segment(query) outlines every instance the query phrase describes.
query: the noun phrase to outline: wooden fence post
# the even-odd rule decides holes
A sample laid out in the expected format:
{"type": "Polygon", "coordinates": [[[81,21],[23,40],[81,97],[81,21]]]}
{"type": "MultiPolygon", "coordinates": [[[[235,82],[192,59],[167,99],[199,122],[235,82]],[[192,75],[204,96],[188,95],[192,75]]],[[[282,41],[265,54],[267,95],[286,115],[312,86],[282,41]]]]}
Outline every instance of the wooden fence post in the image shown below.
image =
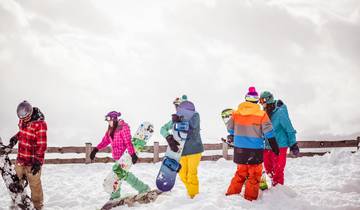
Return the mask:
{"type": "Polygon", "coordinates": [[[159,154],[159,142],[154,142],[154,147],[153,145],[154,150],[153,157],[153,162],[156,163],[160,161],[159,154]]]}
{"type": "Polygon", "coordinates": [[[85,164],[87,164],[91,163],[90,154],[92,150],[92,143],[85,143],[85,164]]]}
{"type": "Polygon", "coordinates": [[[223,141],[222,146],[223,157],[226,161],[227,160],[229,159],[228,154],[228,144],[224,142],[223,141]]]}

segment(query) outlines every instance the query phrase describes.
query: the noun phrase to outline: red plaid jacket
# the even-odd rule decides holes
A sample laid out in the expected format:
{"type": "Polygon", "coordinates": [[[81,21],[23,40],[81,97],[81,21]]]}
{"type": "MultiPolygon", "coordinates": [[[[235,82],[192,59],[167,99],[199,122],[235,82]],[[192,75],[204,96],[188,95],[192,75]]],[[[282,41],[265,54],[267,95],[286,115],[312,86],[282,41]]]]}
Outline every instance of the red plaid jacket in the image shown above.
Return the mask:
{"type": "Polygon", "coordinates": [[[28,123],[23,123],[21,119],[19,122],[19,131],[16,135],[19,143],[18,148],[17,163],[26,166],[31,166],[37,159],[42,165],[44,162],[44,158],[45,152],[47,148],[47,125],[44,120],[40,120],[32,121],[28,123]]]}

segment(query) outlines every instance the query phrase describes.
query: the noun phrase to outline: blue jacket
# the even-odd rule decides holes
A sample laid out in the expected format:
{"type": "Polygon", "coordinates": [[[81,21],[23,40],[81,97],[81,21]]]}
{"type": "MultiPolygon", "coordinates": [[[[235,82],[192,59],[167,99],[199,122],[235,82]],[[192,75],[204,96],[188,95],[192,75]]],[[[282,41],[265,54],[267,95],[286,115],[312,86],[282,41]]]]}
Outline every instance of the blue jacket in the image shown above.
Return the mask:
{"type": "MultiPolygon", "coordinates": [[[[275,108],[272,113],[270,117],[275,135],[279,148],[288,147],[289,147],[293,146],[296,142],[296,131],[293,127],[289,117],[287,107],[282,101],[278,100],[275,103],[275,108]]],[[[271,149],[269,144],[267,140],[266,143],[266,149],[271,149]]]]}

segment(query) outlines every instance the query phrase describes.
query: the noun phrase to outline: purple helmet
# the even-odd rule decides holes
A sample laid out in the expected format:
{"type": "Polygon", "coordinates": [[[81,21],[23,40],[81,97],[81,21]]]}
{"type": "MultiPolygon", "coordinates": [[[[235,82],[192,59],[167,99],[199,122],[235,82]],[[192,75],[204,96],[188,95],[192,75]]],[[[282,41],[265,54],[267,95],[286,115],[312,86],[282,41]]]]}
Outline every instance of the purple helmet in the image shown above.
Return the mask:
{"type": "Polygon", "coordinates": [[[179,116],[183,116],[185,120],[190,120],[194,114],[195,112],[195,107],[193,103],[189,101],[184,101],[180,103],[180,104],[177,108],[177,115],[179,116]]]}
{"type": "Polygon", "coordinates": [[[112,111],[110,112],[105,116],[105,120],[108,121],[116,121],[119,119],[117,118],[121,116],[121,113],[116,111],[112,111]]]}
{"type": "Polygon", "coordinates": [[[17,116],[21,119],[27,118],[27,117],[31,116],[32,112],[33,112],[33,108],[30,103],[24,100],[24,101],[20,103],[17,107],[17,116]]]}

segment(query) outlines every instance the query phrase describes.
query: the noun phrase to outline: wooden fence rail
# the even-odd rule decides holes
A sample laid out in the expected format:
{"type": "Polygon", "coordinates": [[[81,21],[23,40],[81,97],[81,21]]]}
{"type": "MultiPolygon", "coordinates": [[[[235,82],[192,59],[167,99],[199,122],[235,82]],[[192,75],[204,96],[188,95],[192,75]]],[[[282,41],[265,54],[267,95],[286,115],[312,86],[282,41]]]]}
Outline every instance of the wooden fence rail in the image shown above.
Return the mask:
{"type": "MultiPolygon", "coordinates": [[[[87,164],[96,162],[101,163],[105,163],[114,162],[112,158],[108,157],[102,157],[96,158],[92,162],[90,158],[90,154],[93,148],[91,143],[86,143],[84,147],[75,147],[70,146],[66,147],[48,147],[46,153],[68,154],[73,153],[80,154],[84,154],[84,158],[64,158],[46,159],[44,163],[51,164],[58,164],[81,163],[85,163],[87,164]]],[[[324,141],[297,141],[301,151],[301,149],[330,148],[337,148],[342,147],[355,148],[359,151],[360,136],[355,140],[324,141]]],[[[215,144],[204,144],[205,151],[214,151],[218,150],[222,151],[222,155],[204,155],[201,160],[204,161],[208,160],[213,161],[223,158],[227,160],[232,160],[233,156],[229,154],[229,150],[233,150],[225,143],[219,143],[215,144]]],[[[154,163],[158,162],[162,160],[161,153],[165,153],[168,145],[159,145],[159,142],[154,142],[154,146],[146,146],[143,152],[153,154],[152,157],[139,158],[139,162],[144,163],[154,163]]],[[[299,155],[298,157],[319,155],[323,155],[328,152],[301,152],[299,155]]],[[[101,153],[111,153],[111,149],[112,148],[108,147],[98,152],[101,153]]],[[[16,154],[18,149],[14,149],[11,154],[16,154]]],[[[294,157],[289,154],[288,157],[294,157]]]]}

